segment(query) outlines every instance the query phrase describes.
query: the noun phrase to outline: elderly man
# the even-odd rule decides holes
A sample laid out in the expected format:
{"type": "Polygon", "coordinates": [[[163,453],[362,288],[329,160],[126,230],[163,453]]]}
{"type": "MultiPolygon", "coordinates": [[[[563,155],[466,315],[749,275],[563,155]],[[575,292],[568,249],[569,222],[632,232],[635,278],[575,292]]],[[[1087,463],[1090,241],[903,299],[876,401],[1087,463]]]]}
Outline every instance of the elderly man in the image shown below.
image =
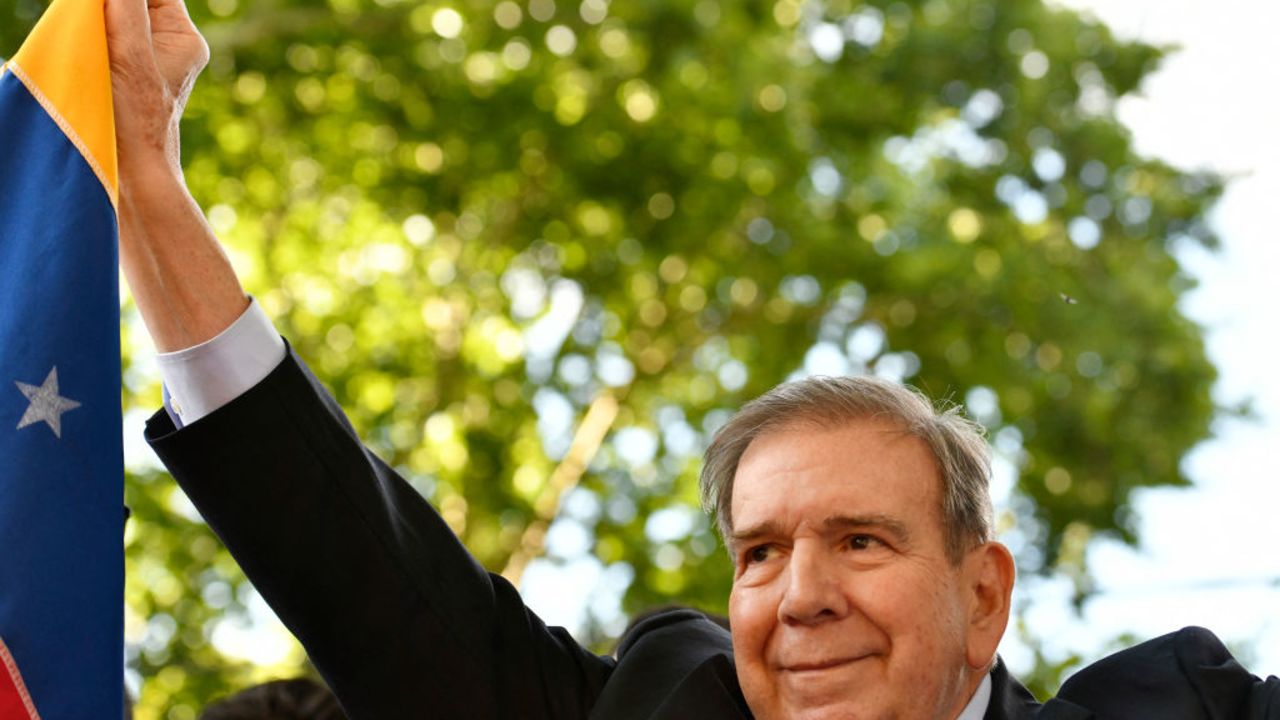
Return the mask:
{"type": "Polygon", "coordinates": [[[1009,551],[992,540],[986,446],[977,429],[954,413],[936,414],[928,402],[897,385],[866,378],[818,379],[781,386],[748,405],[722,429],[708,451],[703,477],[704,495],[713,505],[736,568],[730,610],[738,679],[757,717],[981,717],[991,694],[989,674],[1008,616],[1014,569],[1009,551]]]}
{"type": "Polygon", "coordinates": [[[780,387],[744,408],[719,434],[707,454],[703,488],[732,554],[735,570],[730,606],[732,635],[692,610],[663,612],[636,623],[612,658],[593,655],[526,609],[514,587],[477,565],[432,508],[384,463],[361,446],[341,412],[246,295],[185,186],[178,160],[178,123],[184,102],[209,53],[179,0],[106,0],[118,139],[122,265],[156,345],[171,403],[148,424],[148,440],[256,585],[300,640],[352,718],[831,718],[1280,718],[1280,680],[1259,681],[1238,666],[1211,634],[1193,629],[1144,644],[1076,674],[1057,699],[1041,706],[1006,672],[994,653],[1007,624],[1014,570],[1009,551],[992,540],[986,446],[975,426],[899,386],[873,379],[815,379],[780,387]]]}

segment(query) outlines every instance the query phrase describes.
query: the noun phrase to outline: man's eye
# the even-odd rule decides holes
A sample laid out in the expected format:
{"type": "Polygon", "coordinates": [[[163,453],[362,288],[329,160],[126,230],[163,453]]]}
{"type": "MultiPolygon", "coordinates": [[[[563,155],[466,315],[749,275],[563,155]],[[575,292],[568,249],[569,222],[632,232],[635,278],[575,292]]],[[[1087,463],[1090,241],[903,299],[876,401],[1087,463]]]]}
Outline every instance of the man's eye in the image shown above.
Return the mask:
{"type": "Polygon", "coordinates": [[[770,558],[771,547],[767,545],[762,545],[751,548],[745,553],[745,560],[746,564],[753,564],[763,562],[770,558]]]}
{"type": "Polygon", "coordinates": [[[870,535],[858,534],[850,537],[848,541],[851,549],[856,550],[864,550],[871,549],[882,544],[879,539],[870,535]]]}

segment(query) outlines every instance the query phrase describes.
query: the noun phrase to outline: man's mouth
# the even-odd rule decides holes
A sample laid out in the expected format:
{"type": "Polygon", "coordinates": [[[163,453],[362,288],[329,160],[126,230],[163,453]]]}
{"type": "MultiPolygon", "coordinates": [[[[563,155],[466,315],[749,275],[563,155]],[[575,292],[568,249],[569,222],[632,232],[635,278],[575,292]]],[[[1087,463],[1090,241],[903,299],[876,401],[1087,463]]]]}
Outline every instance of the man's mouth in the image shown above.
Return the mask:
{"type": "Polygon", "coordinates": [[[784,664],[781,666],[784,671],[794,673],[818,672],[851,664],[868,656],[866,655],[861,655],[813,661],[807,661],[784,664]]]}

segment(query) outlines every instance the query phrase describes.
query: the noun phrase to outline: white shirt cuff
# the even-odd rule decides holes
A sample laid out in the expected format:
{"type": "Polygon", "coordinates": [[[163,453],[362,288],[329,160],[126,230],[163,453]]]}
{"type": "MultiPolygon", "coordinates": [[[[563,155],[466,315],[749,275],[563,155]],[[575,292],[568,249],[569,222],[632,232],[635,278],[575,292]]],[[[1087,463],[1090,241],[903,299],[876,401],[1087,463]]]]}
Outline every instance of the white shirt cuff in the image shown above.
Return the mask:
{"type": "Polygon", "coordinates": [[[166,394],[166,406],[177,427],[188,425],[213,412],[253,387],[268,375],[285,358],[286,345],[254,298],[250,305],[235,322],[214,338],[195,346],[168,353],[160,353],[157,358],[166,394]]]}

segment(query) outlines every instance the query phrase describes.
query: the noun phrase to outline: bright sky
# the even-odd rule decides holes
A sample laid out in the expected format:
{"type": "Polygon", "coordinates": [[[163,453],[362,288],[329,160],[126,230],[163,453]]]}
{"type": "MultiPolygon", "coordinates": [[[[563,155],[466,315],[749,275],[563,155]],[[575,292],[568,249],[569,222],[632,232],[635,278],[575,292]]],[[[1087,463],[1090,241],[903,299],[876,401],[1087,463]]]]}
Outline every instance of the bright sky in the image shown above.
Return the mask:
{"type": "MultiPolygon", "coordinates": [[[[1108,543],[1093,547],[1091,562],[1103,593],[1085,607],[1083,620],[1071,617],[1061,588],[1036,588],[1031,630],[1055,650],[1097,657],[1102,642],[1124,631],[1145,638],[1191,624],[1207,626],[1234,647],[1251,646],[1246,664],[1258,675],[1280,674],[1280,537],[1275,515],[1280,506],[1280,475],[1274,449],[1280,437],[1280,377],[1276,373],[1276,271],[1280,266],[1274,211],[1280,198],[1280,68],[1271,52],[1280,6],[1248,0],[1062,0],[1061,4],[1093,12],[1122,37],[1182,46],[1142,88],[1142,97],[1123,100],[1118,109],[1121,120],[1132,129],[1138,151],[1186,169],[1208,168],[1235,176],[1211,219],[1224,244],[1217,254],[1191,248],[1179,255],[1185,266],[1201,283],[1183,309],[1207,329],[1209,355],[1221,373],[1214,397],[1223,405],[1254,398],[1257,421],[1222,421],[1215,428],[1216,437],[1197,448],[1183,466],[1196,485],[1193,489],[1148,491],[1138,497],[1142,547],[1135,551],[1108,543]]],[[[1016,647],[1003,650],[1016,657],[1016,647]]]]}

